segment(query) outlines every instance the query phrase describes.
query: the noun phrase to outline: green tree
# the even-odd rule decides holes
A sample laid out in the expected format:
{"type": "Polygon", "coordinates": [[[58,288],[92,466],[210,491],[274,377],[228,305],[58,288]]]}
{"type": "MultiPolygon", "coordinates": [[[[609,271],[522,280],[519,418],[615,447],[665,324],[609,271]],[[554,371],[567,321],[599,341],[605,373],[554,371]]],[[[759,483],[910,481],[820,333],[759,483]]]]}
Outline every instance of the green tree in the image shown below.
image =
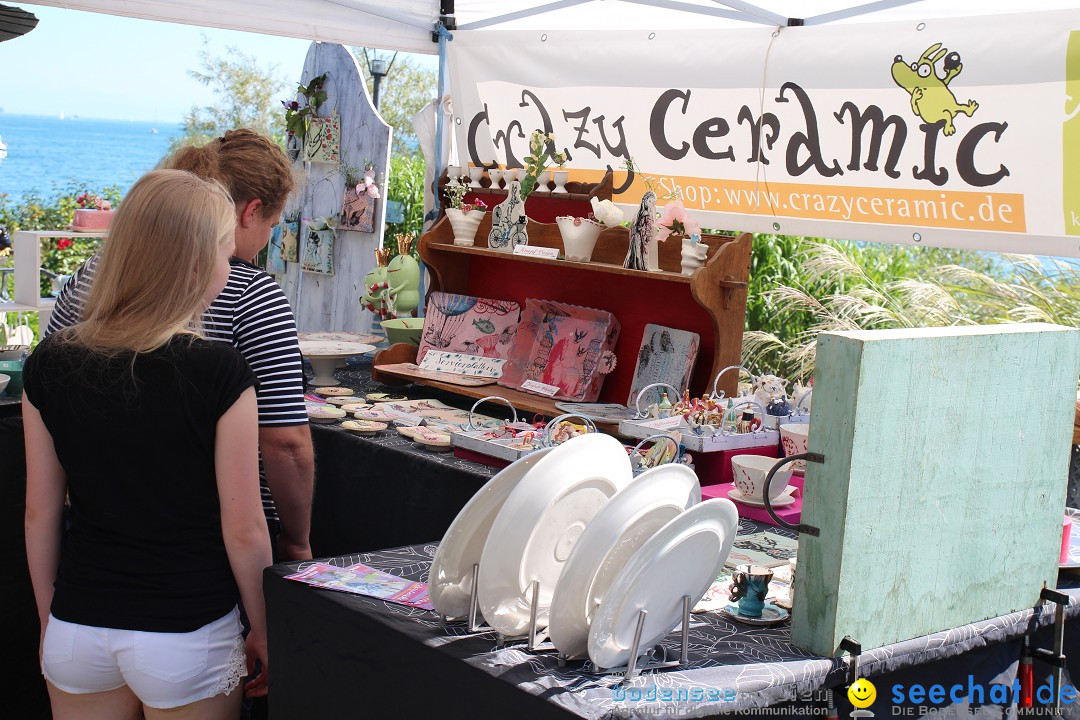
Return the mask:
{"type": "Polygon", "coordinates": [[[213,55],[205,36],[200,56],[200,69],[187,71],[190,76],[214,90],[215,104],[203,107],[193,107],[184,120],[184,134],[170,143],[170,152],[188,144],[204,144],[232,129],[246,127],[272,138],[284,147],[284,127],[280,102],[287,85],[279,74],[277,65],[262,66],[255,57],[244,54],[235,47],[227,47],[224,55],[213,55]]]}
{"type": "MultiPolygon", "coordinates": [[[[394,128],[392,154],[419,154],[419,149],[417,137],[412,125],[412,117],[438,95],[438,70],[423,67],[408,55],[397,55],[394,60],[387,76],[382,79],[380,86],[380,105],[379,112],[383,119],[394,128]]],[[[369,93],[373,93],[373,82],[366,63],[363,48],[351,48],[361,68],[369,93]]]]}
{"type": "Polygon", "coordinates": [[[387,223],[385,237],[390,238],[399,233],[419,236],[423,229],[424,199],[423,187],[425,170],[425,162],[421,154],[396,154],[391,156],[387,195],[389,200],[401,202],[404,218],[402,223],[387,223]]]}

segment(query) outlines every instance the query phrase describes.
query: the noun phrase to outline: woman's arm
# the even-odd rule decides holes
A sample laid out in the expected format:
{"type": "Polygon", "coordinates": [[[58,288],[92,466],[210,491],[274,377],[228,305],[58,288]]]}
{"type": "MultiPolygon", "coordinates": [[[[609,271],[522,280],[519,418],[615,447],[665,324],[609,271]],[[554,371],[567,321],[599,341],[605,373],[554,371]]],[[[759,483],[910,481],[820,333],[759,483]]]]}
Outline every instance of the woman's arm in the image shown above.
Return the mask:
{"type": "Polygon", "coordinates": [[[24,393],[22,404],[27,467],[25,534],[28,563],[43,637],[49,616],[59,562],[64,506],[67,486],[66,475],[56,455],[52,437],[43,422],[39,412],[24,393]]]}
{"type": "Polygon", "coordinates": [[[215,462],[223,535],[228,556],[251,627],[247,642],[248,668],[253,672],[255,660],[261,660],[261,672],[247,687],[248,696],[265,695],[267,675],[266,624],[262,590],[262,570],[272,563],[270,542],[260,497],[258,471],[258,427],[255,391],[249,387],[217,422],[215,446],[215,462]]]}

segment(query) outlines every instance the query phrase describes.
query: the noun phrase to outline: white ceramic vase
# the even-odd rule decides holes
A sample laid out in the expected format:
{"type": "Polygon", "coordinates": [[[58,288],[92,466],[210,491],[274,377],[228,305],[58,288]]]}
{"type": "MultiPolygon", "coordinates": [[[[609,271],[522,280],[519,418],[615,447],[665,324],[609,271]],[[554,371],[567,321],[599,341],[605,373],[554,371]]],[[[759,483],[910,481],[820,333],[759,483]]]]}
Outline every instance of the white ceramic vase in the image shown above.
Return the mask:
{"type": "Polygon", "coordinates": [[[539,175],[537,179],[536,185],[533,191],[549,192],[550,174],[551,176],[550,170],[543,170],[539,175]]]}
{"type": "Polygon", "coordinates": [[[707,256],[707,244],[699,242],[695,243],[689,238],[682,238],[681,263],[682,275],[693,275],[695,271],[703,267],[707,256]]]}
{"type": "Polygon", "coordinates": [[[603,226],[592,220],[567,216],[558,216],[556,222],[562,235],[566,260],[580,262],[589,262],[603,226]]]}
{"type": "Polygon", "coordinates": [[[554,189],[551,191],[554,193],[566,193],[568,192],[565,186],[568,179],[568,171],[562,170],[555,170],[552,174],[554,179],[555,185],[554,189]]]}
{"type": "Polygon", "coordinates": [[[654,233],[646,245],[646,269],[650,272],[659,272],[659,241],[654,233]]]}
{"type": "Polygon", "coordinates": [[[478,189],[482,187],[481,182],[480,182],[483,176],[484,171],[484,167],[469,167],[469,175],[470,179],[469,188],[478,189]]]}
{"type": "Polygon", "coordinates": [[[454,233],[454,246],[473,246],[478,227],[486,211],[479,209],[474,209],[467,213],[455,208],[447,208],[446,214],[454,233]]]}

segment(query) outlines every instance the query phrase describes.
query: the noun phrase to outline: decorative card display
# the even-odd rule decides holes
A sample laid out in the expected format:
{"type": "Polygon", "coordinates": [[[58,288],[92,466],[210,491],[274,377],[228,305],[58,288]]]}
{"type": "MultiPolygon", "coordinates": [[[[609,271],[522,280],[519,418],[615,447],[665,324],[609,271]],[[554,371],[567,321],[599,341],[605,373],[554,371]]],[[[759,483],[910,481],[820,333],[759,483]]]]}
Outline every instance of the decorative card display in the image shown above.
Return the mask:
{"type": "Polygon", "coordinates": [[[282,257],[287,262],[299,262],[299,220],[282,222],[282,257]]]}
{"type": "Polygon", "coordinates": [[[374,217],[375,199],[365,192],[358,193],[356,187],[347,187],[344,192],[343,204],[340,218],[339,229],[369,233],[374,231],[374,217]]]}
{"type": "MultiPolygon", "coordinates": [[[[637,356],[635,373],[627,403],[632,408],[640,391],[650,384],[662,382],[673,386],[681,392],[689,387],[690,376],[696,360],[700,344],[700,335],[690,332],[648,323],[645,328],[637,356]]],[[[652,388],[641,398],[641,405],[643,409],[652,404],[660,402],[662,393],[667,391],[661,388],[652,388]]],[[[679,398],[668,398],[673,405],[679,398]]]]}
{"type": "Polygon", "coordinates": [[[331,230],[317,230],[305,227],[305,236],[302,262],[301,266],[303,270],[313,272],[332,275],[334,270],[333,265],[333,252],[335,240],[335,232],[331,230]]]}
{"type": "Polygon", "coordinates": [[[450,353],[462,353],[492,358],[507,358],[517,327],[521,308],[516,302],[490,299],[434,291],[427,297],[424,326],[417,354],[417,363],[422,364],[425,354],[430,350],[438,350],[450,353]]]}
{"type": "Polygon", "coordinates": [[[420,366],[421,369],[468,376],[496,378],[501,376],[505,360],[500,358],[490,358],[474,355],[458,353],[451,353],[435,350],[428,350],[420,366]]]}
{"type": "Polygon", "coordinates": [[[283,224],[279,223],[278,225],[272,228],[270,239],[267,249],[266,272],[273,274],[284,274],[286,269],[282,243],[283,237],[283,224]]]}
{"type": "Polygon", "coordinates": [[[619,323],[610,312],[551,301],[528,299],[499,385],[527,391],[537,383],[558,388],[558,392],[549,395],[555,399],[588,402],[595,401],[599,395],[604,376],[615,368],[614,348],[620,329],[619,323]]]}
{"type": "Polygon", "coordinates": [[[340,162],[340,118],[335,116],[327,118],[314,117],[310,118],[305,140],[305,148],[304,153],[305,159],[311,162],[336,164],[340,162]]]}

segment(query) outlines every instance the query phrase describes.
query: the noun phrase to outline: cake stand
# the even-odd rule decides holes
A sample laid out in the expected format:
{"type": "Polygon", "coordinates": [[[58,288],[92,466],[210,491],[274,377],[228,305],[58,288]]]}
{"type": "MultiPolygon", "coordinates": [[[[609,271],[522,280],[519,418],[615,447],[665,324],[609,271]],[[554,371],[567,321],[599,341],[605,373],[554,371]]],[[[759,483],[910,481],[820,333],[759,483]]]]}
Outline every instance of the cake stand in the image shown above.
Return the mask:
{"type": "Polygon", "coordinates": [[[333,377],[333,373],[338,363],[346,358],[364,354],[376,350],[373,345],[363,343],[346,341],[312,340],[301,340],[299,343],[301,352],[311,363],[315,376],[311,383],[315,386],[335,386],[341,383],[333,377]]]}

